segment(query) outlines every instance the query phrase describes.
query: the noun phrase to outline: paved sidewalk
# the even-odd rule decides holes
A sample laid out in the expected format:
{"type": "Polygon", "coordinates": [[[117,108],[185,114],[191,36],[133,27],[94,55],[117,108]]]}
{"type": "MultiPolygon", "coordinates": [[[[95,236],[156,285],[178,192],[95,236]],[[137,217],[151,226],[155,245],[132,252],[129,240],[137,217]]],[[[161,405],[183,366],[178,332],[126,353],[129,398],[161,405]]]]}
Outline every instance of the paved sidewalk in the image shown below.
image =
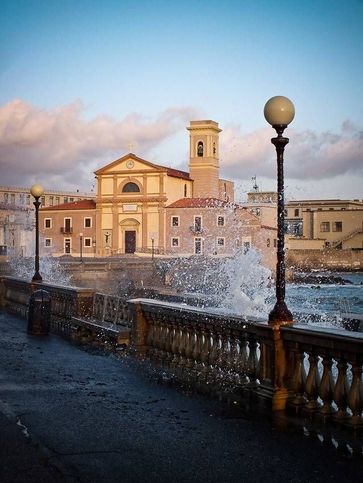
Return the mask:
{"type": "Polygon", "coordinates": [[[187,393],[157,382],[129,358],[118,359],[113,356],[85,351],[53,335],[42,338],[26,335],[26,321],[0,312],[0,483],[31,482],[95,482],[155,483],[178,482],[232,483],[239,482],[357,482],[362,480],[363,461],[357,459],[339,458],[333,449],[324,447],[294,431],[280,432],[265,420],[251,420],[236,410],[231,410],[222,403],[187,393]]]}

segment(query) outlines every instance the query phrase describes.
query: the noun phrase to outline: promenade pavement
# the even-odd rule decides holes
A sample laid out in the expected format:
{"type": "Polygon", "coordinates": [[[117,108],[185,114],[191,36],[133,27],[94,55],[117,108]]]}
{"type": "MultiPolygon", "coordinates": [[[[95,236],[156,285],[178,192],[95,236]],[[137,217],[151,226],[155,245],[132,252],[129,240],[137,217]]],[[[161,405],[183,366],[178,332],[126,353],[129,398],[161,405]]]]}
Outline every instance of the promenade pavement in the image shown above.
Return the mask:
{"type": "Polygon", "coordinates": [[[24,482],[29,483],[78,482],[82,483],[125,482],[145,483],[184,482],[227,483],[248,482],[362,482],[363,460],[339,456],[333,449],[324,447],[293,430],[282,432],[264,418],[249,418],[241,411],[214,400],[184,392],[170,385],[158,383],[151,373],[128,357],[122,358],[82,349],[56,336],[38,337],[26,334],[26,321],[0,311],[0,483],[24,482]]]}

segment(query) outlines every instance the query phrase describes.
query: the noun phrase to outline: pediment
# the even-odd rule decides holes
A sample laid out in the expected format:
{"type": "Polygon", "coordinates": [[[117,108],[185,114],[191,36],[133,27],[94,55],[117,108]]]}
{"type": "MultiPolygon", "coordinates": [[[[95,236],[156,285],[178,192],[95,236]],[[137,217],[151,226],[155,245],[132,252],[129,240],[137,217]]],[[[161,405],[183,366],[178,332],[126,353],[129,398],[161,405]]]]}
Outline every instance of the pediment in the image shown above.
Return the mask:
{"type": "Polygon", "coordinates": [[[157,171],[159,172],[165,170],[165,168],[154,164],[133,154],[134,153],[128,153],[128,154],[95,171],[95,175],[102,175],[120,173],[135,173],[135,172],[148,170],[153,171],[157,171]]]}

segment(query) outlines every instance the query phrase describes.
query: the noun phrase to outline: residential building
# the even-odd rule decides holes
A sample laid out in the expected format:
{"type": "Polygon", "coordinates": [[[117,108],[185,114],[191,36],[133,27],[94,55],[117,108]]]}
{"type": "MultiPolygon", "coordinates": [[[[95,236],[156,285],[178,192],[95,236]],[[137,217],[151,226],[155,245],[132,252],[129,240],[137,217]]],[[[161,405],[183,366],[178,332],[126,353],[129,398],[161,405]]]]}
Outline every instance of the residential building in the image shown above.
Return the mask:
{"type": "Polygon", "coordinates": [[[345,249],[363,249],[363,200],[345,200],[333,199],[331,200],[313,200],[291,201],[286,204],[285,215],[285,227],[287,235],[287,247],[291,249],[322,249],[326,248],[345,249]]]}
{"type": "Polygon", "coordinates": [[[96,211],[96,204],[94,200],[81,200],[71,203],[67,203],[57,206],[50,206],[39,209],[39,221],[41,237],[40,244],[40,254],[44,255],[48,254],[54,256],[70,255],[78,257],[94,257],[96,253],[96,241],[95,237],[96,229],[95,225],[96,211]]]}
{"type": "MultiPolygon", "coordinates": [[[[0,186],[0,255],[31,256],[34,254],[34,233],[35,219],[33,202],[34,200],[30,193],[30,188],[26,188],[6,186],[0,186]]],[[[83,199],[91,199],[95,196],[89,193],[52,190],[45,189],[43,196],[40,198],[41,206],[54,206],[83,199]]]]}
{"type": "Polygon", "coordinates": [[[166,208],[167,218],[167,226],[166,231],[167,235],[166,252],[173,255],[186,256],[194,255],[219,256],[233,255],[238,250],[246,251],[253,246],[261,252],[263,264],[271,269],[275,269],[276,259],[275,255],[277,231],[275,227],[262,225],[260,219],[244,206],[215,198],[186,198],[174,202],[166,208]]]}

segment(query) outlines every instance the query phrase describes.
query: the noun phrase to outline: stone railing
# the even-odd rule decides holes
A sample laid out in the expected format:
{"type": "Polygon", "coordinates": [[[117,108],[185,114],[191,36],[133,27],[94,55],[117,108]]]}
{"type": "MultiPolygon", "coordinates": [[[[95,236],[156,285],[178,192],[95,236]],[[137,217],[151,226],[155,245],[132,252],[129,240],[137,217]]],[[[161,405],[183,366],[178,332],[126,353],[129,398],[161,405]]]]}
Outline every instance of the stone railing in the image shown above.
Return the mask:
{"type": "Polygon", "coordinates": [[[74,336],[78,328],[75,320],[86,320],[91,333],[93,324],[95,327],[114,325],[116,330],[121,327],[129,328],[127,303],[125,299],[119,297],[93,292],[95,290],[76,287],[67,287],[45,283],[31,283],[17,278],[4,276],[0,278],[0,306],[9,312],[16,314],[27,319],[29,302],[32,292],[38,289],[46,290],[50,294],[51,304],[51,331],[66,336],[74,336]]]}
{"type": "Polygon", "coordinates": [[[42,289],[50,293],[51,301],[51,327],[52,331],[68,335],[72,329],[70,323],[72,316],[76,315],[84,317],[90,316],[92,310],[94,290],[90,289],[75,287],[67,287],[46,283],[32,283],[14,277],[4,276],[0,280],[0,306],[9,312],[14,313],[24,318],[27,318],[29,301],[31,295],[35,290],[42,289]]]}
{"type": "Polygon", "coordinates": [[[142,299],[129,300],[129,311],[132,322],[132,348],[137,355],[149,358],[161,365],[162,369],[202,390],[251,398],[255,402],[267,403],[273,410],[293,414],[298,418],[313,418],[320,421],[338,423],[342,427],[363,428],[363,394],[362,375],[363,353],[363,334],[334,329],[314,328],[310,326],[271,326],[258,320],[248,320],[205,312],[204,310],[142,299]]]}
{"type": "Polygon", "coordinates": [[[245,320],[235,317],[230,317],[196,308],[186,307],[172,303],[166,304],[161,302],[144,299],[129,300],[129,316],[132,322],[132,347],[137,355],[146,356],[156,361],[175,375],[196,385],[202,390],[252,396],[256,395],[275,409],[284,408],[287,397],[287,388],[282,384],[286,368],[282,356],[283,348],[279,339],[280,334],[265,323],[256,319],[245,320]]]}
{"type": "Polygon", "coordinates": [[[362,368],[363,360],[363,334],[350,332],[342,330],[294,326],[281,328],[282,338],[287,349],[287,354],[289,358],[289,387],[291,395],[288,401],[288,408],[293,409],[297,413],[331,419],[346,426],[363,427],[363,420],[362,416],[363,402],[362,368]]]}
{"type": "Polygon", "coordinates": [[[108,294],[95,293],[93,297],[92,318],[102,323],[110,323],[125,326],[129,326],[128,317],[128,305],[126,299],[117,296],[107,295],[108,294]]]}

